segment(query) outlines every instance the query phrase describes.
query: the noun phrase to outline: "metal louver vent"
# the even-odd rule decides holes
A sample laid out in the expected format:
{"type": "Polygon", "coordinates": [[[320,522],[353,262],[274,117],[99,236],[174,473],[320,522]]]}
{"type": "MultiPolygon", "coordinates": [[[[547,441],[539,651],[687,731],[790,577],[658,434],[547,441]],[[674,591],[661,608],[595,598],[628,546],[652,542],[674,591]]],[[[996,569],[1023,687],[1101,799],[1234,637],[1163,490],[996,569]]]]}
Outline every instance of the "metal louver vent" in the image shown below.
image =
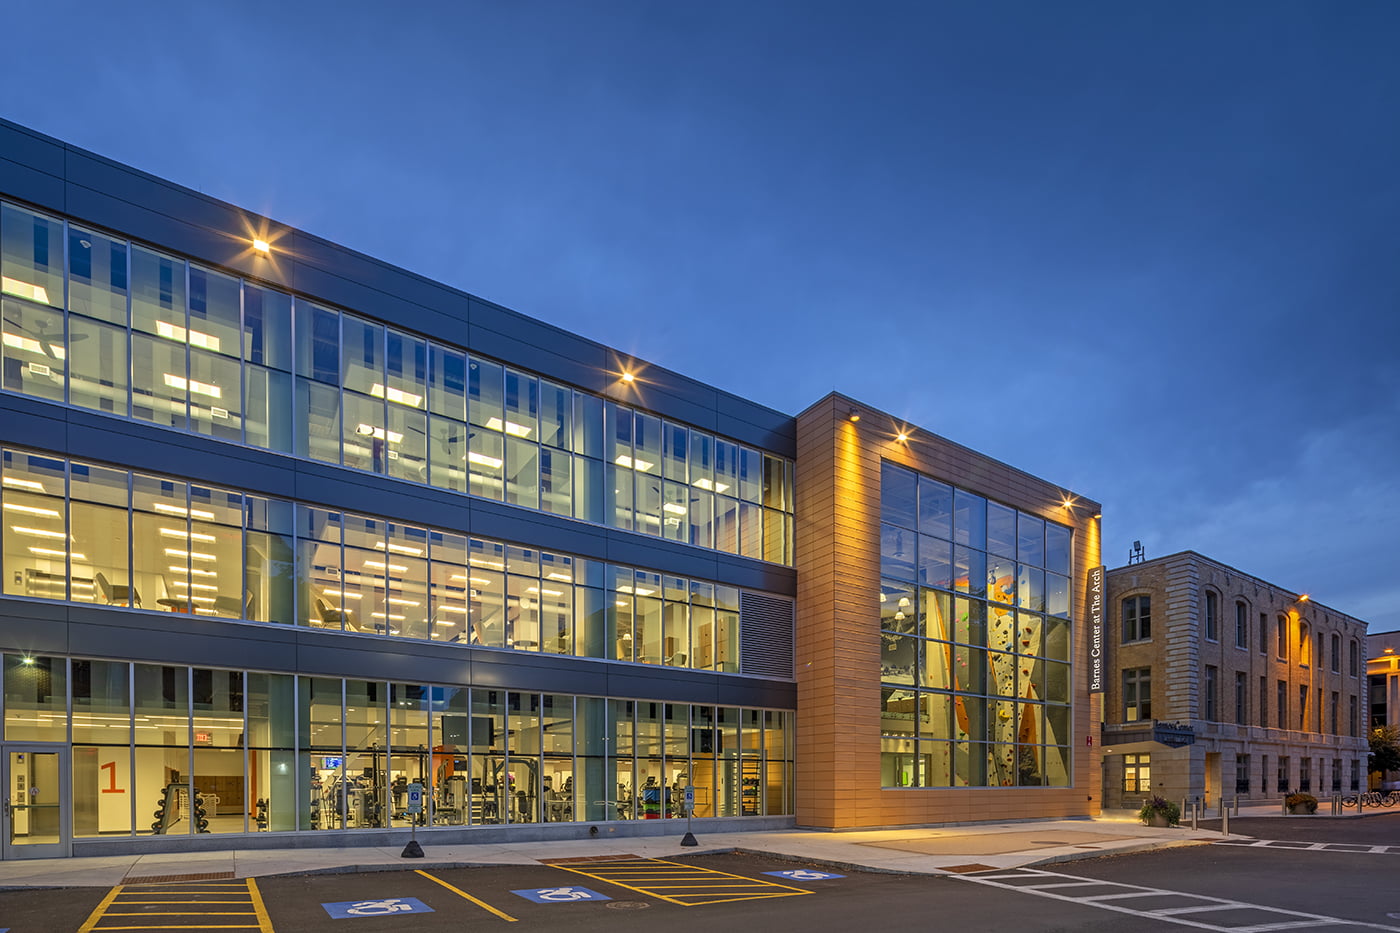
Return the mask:
{"type": "Polygon", "coordinates": [[[742,591],[740,604],[741,670],[744,674],[794,679],[794,605],[791,600],[742,591]]]}

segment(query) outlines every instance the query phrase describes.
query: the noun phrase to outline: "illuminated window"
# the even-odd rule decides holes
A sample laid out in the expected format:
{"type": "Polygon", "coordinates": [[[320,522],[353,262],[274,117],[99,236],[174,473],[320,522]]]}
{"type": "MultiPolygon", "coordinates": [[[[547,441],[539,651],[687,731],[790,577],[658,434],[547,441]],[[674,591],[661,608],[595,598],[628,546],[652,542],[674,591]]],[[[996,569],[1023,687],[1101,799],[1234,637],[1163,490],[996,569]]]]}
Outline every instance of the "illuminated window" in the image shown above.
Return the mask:
{"type": "Polygon", "coordinates": [[[1124,773],[1123,792],[1135,794],[1139,793],[1146,794],[1151,793],[1151,754],[1128,754],[1124,756],[1124,773]]]}

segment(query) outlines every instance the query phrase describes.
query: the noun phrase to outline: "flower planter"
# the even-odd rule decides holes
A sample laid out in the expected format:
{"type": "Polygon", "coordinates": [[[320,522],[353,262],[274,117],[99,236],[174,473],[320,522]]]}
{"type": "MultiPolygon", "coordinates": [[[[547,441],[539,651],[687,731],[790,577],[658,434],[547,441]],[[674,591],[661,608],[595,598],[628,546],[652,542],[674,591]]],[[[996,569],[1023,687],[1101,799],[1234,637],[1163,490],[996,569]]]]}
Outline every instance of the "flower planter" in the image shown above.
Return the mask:
{"type": "Polygon", "coordinates": [[[1315,812],[1315,808],[1311,807],[1306,804],[1301,804],[1288,807],[1288,811],[1289,815],[1310,815],[1315,812]]]}
{"type": "Polygon", "coordinates": [[[1149,818],[1146,825],[1151,827],[1166,828],[1170,825],[1168,816],[1164,813],[1153,813],[1149,818]]]}

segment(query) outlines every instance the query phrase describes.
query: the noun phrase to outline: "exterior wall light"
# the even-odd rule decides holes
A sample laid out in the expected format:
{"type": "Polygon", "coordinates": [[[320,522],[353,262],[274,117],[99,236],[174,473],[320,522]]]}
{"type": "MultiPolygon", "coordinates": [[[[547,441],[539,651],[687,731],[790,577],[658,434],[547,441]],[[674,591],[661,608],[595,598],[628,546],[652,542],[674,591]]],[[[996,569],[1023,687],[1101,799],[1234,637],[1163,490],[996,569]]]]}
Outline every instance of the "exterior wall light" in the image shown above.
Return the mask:
{"type": "Polygon", "coordinates": [[[621,377],[622,381],[629,384],[635,382],[635,377],[633,373],[624,371],[621,377]]]}
{"type": "Polygon", "coordinates": [[[907,432],[901,431],[896,436],[896,441],[901,443],[905,443],[909,440],[909,436],[907,432]]]}
{"type": "Polygon", "coordinates": [[[1299,595],[1297,602],[1302,603],[1308,602],[1310,598],[1308,594],[1304,593],[1299,595]]]}
{"type": "Polygon", "coordinates": [[[268,255],[270,252],[270,245],[267,241],[260,239],[254,239],[252,246],[254,251],[263,255],[268,255]]]}
{"type": "Polygon", "coordinates": [[[855,408],[850,408],[848,414],[848,419],[852,422],[858,422],[861,416],[859,410],[855,408]]]}

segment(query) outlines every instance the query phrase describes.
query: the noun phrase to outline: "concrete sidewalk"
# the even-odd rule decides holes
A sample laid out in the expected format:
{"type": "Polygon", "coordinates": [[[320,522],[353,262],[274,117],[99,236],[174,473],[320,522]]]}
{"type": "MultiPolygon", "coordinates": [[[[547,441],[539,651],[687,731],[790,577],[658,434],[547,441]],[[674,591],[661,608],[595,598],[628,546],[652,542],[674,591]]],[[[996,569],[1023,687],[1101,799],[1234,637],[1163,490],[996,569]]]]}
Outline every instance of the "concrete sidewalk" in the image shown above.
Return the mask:
{"type": "Polygon", "coordinates": [[[698,847],[682,847],[683,823],[672,836],[614,838],[537,842],[434,845],[429,833],[423,842],[424,859],[402,859],[402,846],[384,847],[273,849],[235,849],[217,852],[161,853],[0,862],[0,890],[44,887],[111,886],[123,883],[255,877],[332,872],[354,872],[525,864],[567,858],[632,856],[665,859],[694,854],[739,851],[767,855],[781,860],[839,868],[932,875],[983,868],[1010,868],[1216,841],[1225,837],[1218,832],[1185,828],[1154,829],[1139,824],[1134,815],[1084,819],[844,832],[792,830],[709,834],[698,826],[698,847]]]}

